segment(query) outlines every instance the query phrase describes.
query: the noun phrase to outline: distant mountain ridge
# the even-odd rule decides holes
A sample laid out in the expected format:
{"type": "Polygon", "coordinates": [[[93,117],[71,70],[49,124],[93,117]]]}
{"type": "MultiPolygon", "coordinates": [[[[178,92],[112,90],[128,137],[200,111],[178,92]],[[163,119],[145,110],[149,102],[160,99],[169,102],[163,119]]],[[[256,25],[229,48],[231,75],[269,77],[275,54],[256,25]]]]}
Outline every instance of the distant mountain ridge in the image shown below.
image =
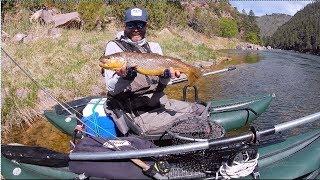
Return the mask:
{"type": "Polygon", "coordinates": [[[286,14],[274,13],[270,15],[264,15],[260,17],[256,17],[256,20],[258,25],[260,29],[260,33],[261,37],[271,37],[275,32],[278,28],[290,20],[292,16],[286,14]]]}
{"type": "Polygon", "coordinates": [[[267,44],[275,48],[298,51],[303,52],[309,52],[320,55],[320,1],[316,1],[309,4],[301,10],[296,13],[290,20],[276,30],[276,32],[268,40],[267,44]]]}

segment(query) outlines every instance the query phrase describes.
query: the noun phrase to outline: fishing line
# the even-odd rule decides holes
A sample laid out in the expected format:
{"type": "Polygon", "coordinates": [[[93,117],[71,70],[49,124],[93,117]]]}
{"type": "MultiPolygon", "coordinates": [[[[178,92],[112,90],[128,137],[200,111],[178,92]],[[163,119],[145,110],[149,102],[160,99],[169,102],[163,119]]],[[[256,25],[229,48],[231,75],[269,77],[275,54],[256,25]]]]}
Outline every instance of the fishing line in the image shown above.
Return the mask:
{"type": "MultiPolygon", "coordinates": [[[[43,91],[43,92],[57,103],[71,115],[76,115],[70,111],[66,106],[73,110],[80,115],[82,115],[81,113],[76,110],[71,106],[65,103],[67,105],[65,106],[53,96],[42,87],[34,78],[30,75],[31,73],[21,67],[6,51],[1,47],[2,50],[9,59],[21,70],[22,70],[25,75],[35,83],[37,87],[43,91]]],[[[81,119],[76,116],[73,117],[76,118],[78,120],[83,124],[88,127],[95,132],[91,127],[86,125],[81,119]]],[[[106,131],[107,133],[111,134],[110,132],[106,131]]],[[[103,129],[102,127],[99,128],[103,129]]]]}
{"type": "MultiPolygon", "coordinates": [[[[66,103],[65,104],[65,105],[58,100],[45,89],[30,75],[31,73],[21,67],[6,51],[1,47],[1,49],[5,54],[24,74],[34,82],[39,89],[40,89],[48,96],[52,99],[64,109],[73,117],[75,118],[84,125],[88,128],[94,132],[95,132],[94,129],[89,126],[83,121],[79,118],[66,107],[67,106],[71,109],[72,109],[77,113],[81,115],[82,115],[81,113],[76,110],[71,106],[66,103]]],[[[114,135],[97,124],[97,126],[115,138],[119,140],[121,140],[120,138],[114,135]]],[[[129,144],[133,149],[138,150],[137,148],[130,144],[129,144]]],[[[110,141],[109,140],[102,137],[99,137],[106,141],[110,141]]],[[[93,134],[85,132],[85,134],[93,136],[91,135],[93,134]]],[[[114,144],[113,146],[114,146],[117,148],[114,144]]]]}
{"type": "MultiPolygon", "coordinates": [[[[90,129],[95,132],[91,127],[86,125],[86,123],[85,123],[73,113],[66,107],[67,106],[71,109],[73,110],[80,115],[82,115],[81,113],[76,110],[71,106],[65,103],[67,105],[66,106],[62,103],[59,101],[42,87],[34,78],[30,75],[31,73],[21,67],[6,51],[1,47],[2,50],[9,59],[21,70],[22,70],[25,75],[30,79],[31,79],[31,81],[35,83],[38,88],[40,89],[48,96],[52,99],[64,109],[73,117],[80,121],[82,124],[86,126],[90,129]]],[[[110,132],[106,131],[108,133],[112,135],[110,132]]],[[[99,128],[103,129],[102,127],[99,128]]]]}
{"type": "MultiPolygon", "coordinates": [[[[19,65],[2,47],[1,46],[1,49],[10,60],[18,67],[19,67],[20,70],[23,71],[23,72],[32,82],[36,84],[37,87],[41,89],[44,93],[52,99],[62,107],[71,115],[74,115],[74,113],[73,113],[61,103],[54,97],[43,88],[30,74],[30,72],[28,72],[19,65]]],[[[79,112],[75,111],[76,112],[80,114],[79,112]]]]}

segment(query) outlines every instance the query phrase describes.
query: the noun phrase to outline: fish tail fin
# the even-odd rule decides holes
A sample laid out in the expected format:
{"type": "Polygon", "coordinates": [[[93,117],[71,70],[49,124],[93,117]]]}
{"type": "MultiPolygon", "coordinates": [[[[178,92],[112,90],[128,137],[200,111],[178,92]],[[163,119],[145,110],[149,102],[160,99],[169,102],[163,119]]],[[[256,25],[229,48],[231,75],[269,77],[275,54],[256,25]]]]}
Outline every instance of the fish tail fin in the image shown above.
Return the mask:
{"type": "Polygon", "coordinates": [[[201,77],[201,71],[199,69],[195,68],[190,68],[187,74],[188,78],[188,85],[190,86],[194,86],[194,85],[199,78],[201,77]]]}

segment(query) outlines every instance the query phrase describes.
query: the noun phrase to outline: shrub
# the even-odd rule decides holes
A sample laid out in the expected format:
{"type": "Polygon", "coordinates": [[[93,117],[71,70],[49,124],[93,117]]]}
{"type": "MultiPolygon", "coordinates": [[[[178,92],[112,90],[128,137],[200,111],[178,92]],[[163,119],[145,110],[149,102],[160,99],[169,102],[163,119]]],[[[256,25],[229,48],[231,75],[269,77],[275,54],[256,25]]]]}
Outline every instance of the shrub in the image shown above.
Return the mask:
{"type": "Polygon", "coordinates": [[[218,23],[217,19],[214,18],[214,13],[207,10],[196,7],[194,13],[194,15],[189,24],[194,30],[198,32],[203,33],[209,36],[213,35],[217,35],[219,31],[218,30],[218,23]]]}
{"type": "Polygon", "coordinates": [[[35,12],[36,11],[45,7],[45,0],[31,0],[27,1],[23,0],[25,1],[20,1],[20,5],[24,8],[35,12]]]}
{"type": "Polygon", "coordinates": [[[71,12],[76,11],[78,6],[78,2],[73,0],[44,0],[47,2],[45,2],[46,7],[51,8],[49,7],[54,7],[58,9],[63,13],[67,13],[71,12]]]}
{"type": "Polygon", "coordinates": [[[15,10],[15,5],[14,1],[6,0],[2,0],[1,3],[1,19],[3,24],[3,21],[5,13],[12,12],[16,11],[15,10]]]}
{"type": "Polygon", "coordinates": [[[123,22],[124,18],[124,14],[125,10],[131,7],[137,6],[138,7],[145,8],[148,12],[149,17],[148,26],[151,29],[156,30],[161,29],[166,26],[172,25],[184,27],[187,25],[187,16],[182,7],[179,1],[154,1],[138,0],[130,1],[126,0],[124,1],[112,1],[111,0],[110,5],[112,9],[112,14],[116,17],[118,21],[123,22]]]}
{"type": "Polygon", "coordinates": [[[258,44],[260,43],[260,39],[258,35],[257,34],[253,32],[250,32],[245,35],[245,40],[252,43],[257,44],[258,44]]]}
{"type": "Polygon", "coordinates": [[[180,27],[186,27],[188,22],[188,17],[186,12],[179,1],[168,1],[167,3],[167,7],[166,12],[165,12],[167,16],[166,19],[168,25],[174,25],[180,27]]]}
{"type": "Polygon", "coordinates": [[[106,8],[103,0],[98,0],[96,1],[81,1],[78,6],[77,10],[81,15],[82,20],[83,18],[84,24],[84,29],[87,30],[93,30],[96,26],[97,22],[100,21],[104,22],[104,18],[106,14],[106,8]]]}
{"type": "Polygon", "coordinates": [[[31,28],[31,24],[29,20],[31,13],[30,11],[25,9],[21,9],[21,10],[14,11],[10,11],[4,15],[3,19],[2,30],[11,35],[15,35],[17,33],[27,33],[31,28]]]}
{"type": "Polygon", "coordinates": [[[219,22],[220,30],[220,36],[225,37],[235,37],[238,33],[238,29],[237,24],[235,20],[225,18],[221,18],[219,22]]]}

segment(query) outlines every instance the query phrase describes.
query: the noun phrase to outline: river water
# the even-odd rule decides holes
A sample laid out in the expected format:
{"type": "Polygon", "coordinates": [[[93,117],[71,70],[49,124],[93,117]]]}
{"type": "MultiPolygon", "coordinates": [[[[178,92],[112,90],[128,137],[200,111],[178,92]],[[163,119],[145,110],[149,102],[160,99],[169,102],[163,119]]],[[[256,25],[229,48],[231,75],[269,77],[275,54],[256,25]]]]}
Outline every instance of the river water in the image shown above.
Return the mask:
{"type": "MultiPolygon", "coordinates": [[[[257,52],[260,57],[260,61],[250,61],[247,63],[236,65],[237,69],[223,74],[208,78],[207,93],[212,95],[211,97],[219,99],[224,98],[229,98],[262,94],[274,93],[276,96],[272,102],[269,109],[258,118],[254,123],[261,128],[266,128],[279,123],[284,122],[305,116],[320,111],[320,56],[298,53],[287,51],[274,50],[272,51],[261,51],[257,52]]],[[[305,125],[285,133],[285,136],[307,131],[311,129],[320,128],[320,119],[319,121],[305,125]]],[[[229,54],[244,53],[240,51],[228,51],[229,54]]]]}

